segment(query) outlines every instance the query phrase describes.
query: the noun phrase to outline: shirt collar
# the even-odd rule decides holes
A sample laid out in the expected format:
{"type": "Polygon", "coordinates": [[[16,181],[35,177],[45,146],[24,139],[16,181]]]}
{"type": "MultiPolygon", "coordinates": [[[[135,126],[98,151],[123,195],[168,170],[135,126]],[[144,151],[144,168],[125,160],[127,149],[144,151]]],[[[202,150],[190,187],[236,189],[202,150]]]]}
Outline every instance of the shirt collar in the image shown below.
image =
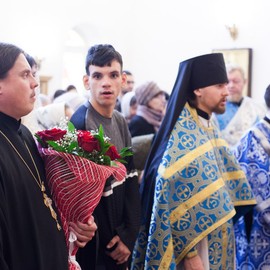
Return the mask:
{"type": "Polygon", "coordinates": [[[210,119],[211,116],[209,114],[202,110],[198,108],[196,108],[196,110],[199,116],[207,120],[211,120],[210,119]]]}

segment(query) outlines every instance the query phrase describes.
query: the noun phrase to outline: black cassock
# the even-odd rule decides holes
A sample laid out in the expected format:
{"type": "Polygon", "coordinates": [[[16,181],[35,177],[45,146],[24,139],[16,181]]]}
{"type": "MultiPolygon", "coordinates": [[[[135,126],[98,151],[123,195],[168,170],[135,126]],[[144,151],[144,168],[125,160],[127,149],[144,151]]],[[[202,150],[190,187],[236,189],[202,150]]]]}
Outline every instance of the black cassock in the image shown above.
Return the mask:
{"type": "MultiPolygon", "coordinates": [[[[45,206],[40,188],[31,174],[21,159],[4,136],[0,132],[0,270],[68,270],[68,255],[63,230],[59,231],[57,228],[56,221],[52,218],[50,210],[45,206]]],[[[42,180],[45,181],[45,172],[43,162],[37,150],[35,142],[32,135],[27,128],[21,125],[19,121],[0,112],[0,129],[14,145],[29,167],[38,180],[37,173],[24,142],[28,145],[40,174],[42,180]]],[[[47,187],[47,195],[51,195],[47,187]]],[[[60,219],[58,214],[58,221],[60,219]]]]}

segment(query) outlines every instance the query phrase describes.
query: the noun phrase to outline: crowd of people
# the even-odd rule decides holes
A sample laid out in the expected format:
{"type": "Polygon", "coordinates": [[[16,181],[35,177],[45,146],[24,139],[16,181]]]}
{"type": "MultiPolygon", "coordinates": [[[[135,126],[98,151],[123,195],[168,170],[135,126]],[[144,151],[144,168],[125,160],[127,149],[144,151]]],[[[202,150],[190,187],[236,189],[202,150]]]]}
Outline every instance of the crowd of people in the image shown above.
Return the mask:
{"type": "Polygon", "coordinates": [[[252,269],[270,269],[270,171],[270,86],[266,87],[263,106],[243,94],[243,90],[246,83],[245,75],[241,67],[236,65],[226,66],[222,53],[214,53],[197,56],[180,62],[178,73],[171,93],[150,80],[136,87],[134,76],[129,70],[124,70],[122,55],[110,44],[100,44],[90,47],[87,53],[83,83],[89,94],[87,98],[79,94],[75,86],[70,84],[66,89],[58,89],[51,98],[39,93],[38,67],[35,59],[16,45],[0,42],[0,196],[0,269],[7,270],[32,269],[44,270],[67,269],[73,270],[69,264],[69,257],[57,204],[53,200],[46,178],[46,168],[38,150],[34,135],[35,131],[58,127],[63,120],[69,120],[78,131],[96,130],[102,125],[104,133],[118,150],[126,147],[133,149],[133,155],[124,158],[126,173],[123,180],[117,182],[114,177],[107,178],[101,199],[87,222],[74,221],[67,224],[76,237],[78,270],[114,270],[179,269],[183,270],[252,269]]]}

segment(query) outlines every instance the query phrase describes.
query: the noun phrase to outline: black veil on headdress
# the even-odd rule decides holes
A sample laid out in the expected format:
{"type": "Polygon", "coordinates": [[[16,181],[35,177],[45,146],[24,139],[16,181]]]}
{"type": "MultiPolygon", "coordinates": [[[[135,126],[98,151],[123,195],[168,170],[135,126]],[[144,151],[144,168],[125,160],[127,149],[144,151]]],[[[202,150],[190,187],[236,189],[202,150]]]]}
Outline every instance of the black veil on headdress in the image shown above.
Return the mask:
{"type": "Polygon", "coordinates": [[[223,55],[220,53],[213,53],[191,58],[180,63],[177,77],[167,105],[167,111],[165,116],[152,144],[144,170],[143,180],[140,188],[142,197],[142,223],[146,226],[147,232],[149,227],[152,209],[155,186],[155,182],[158,168],[160,164],[170,136],[171,132],[174,127],[176,122],[188,99],[192,94],[194,90],[213,85],[227,83],[228,81],[223,55]]]}

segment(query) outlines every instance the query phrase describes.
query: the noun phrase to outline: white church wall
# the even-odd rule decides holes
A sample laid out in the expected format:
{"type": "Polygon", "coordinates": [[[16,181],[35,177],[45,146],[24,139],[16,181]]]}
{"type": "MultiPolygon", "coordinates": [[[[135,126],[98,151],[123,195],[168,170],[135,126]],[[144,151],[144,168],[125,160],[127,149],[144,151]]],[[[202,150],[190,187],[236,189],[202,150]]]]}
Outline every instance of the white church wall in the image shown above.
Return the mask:
{"type": "MultiPolygon", "coordinates": [[[[80,54],[85,56],[88,46],[98,43],[110,43],[122,54],[125,68],[130,70],[135,74],[136,86],[148,80],[155,80],[164,90],[171,92],[177,73],[179,62],[191,57],[206,53],[210,53],[213,49],[252,48],[253,52],[252,67],[252,96],[258,100],[262,100],[265,88],[270,82],[269,72],[270,54],[269,46],[270,32],[267,19],[270,4],[268,0],[253,1],[253,0],[238,1],[196,0],[187,1],[181,0],[170,0],[166,1],[158,0],[102,0],[96,1],[88,0],[66,1],[14,0],[3,3],[1,7],[0,28],[0,40],[4,42],[10,42],[20,46],[32,55],[43,59],[40,75],[52,76],[49,85],[49,92],[52,93],[57,89],[65,87],[68,81],[64,76],[64,54],[69,30],[74,29],[83,36],[85,46],[80,54]],[[239,31],[238,38],[233,42],[224,24],[235,23],[239,31]]],[[[84,70],[84,63],[82,55],[80,60],[74,61],[72,70],[77,71],[76,78],[77,83],[81,80],[84,70]]]]}

